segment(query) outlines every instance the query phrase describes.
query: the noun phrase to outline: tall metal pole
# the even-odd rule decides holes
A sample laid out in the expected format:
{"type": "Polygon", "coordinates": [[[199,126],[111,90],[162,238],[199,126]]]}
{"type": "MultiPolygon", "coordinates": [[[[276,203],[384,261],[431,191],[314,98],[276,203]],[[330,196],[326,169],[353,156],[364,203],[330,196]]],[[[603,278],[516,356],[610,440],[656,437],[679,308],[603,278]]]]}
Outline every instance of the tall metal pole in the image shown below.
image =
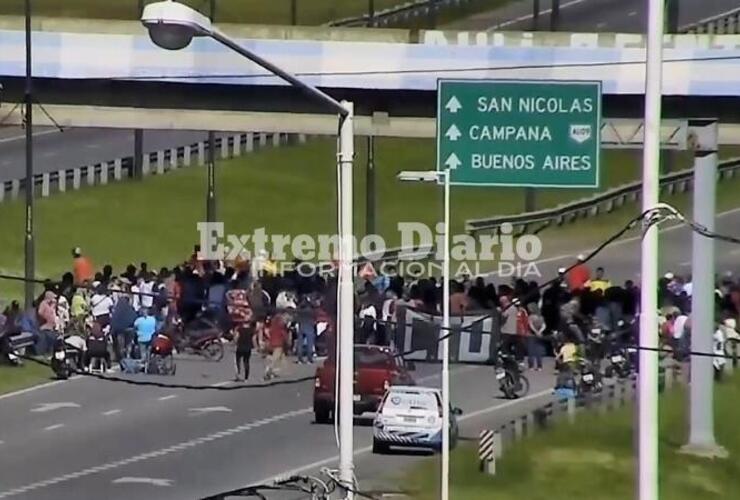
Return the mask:
{"type": "Polygon", "coordinates": [[[680,11],[679,8],[680,0],[666,0],[667,4],[667,18],[666,22],[667,32],[675,34],[679,32],[679,15],[680,11]]]}
{"type": "Polygon", "coordinates": [[[450,199],[450,170],[443,171],[444,183],[444,239],[443,276],[442,321],[443,333],[445,337],[442,341],[442,449],[442,469],[441,500],[449,500],[450,450],[450,437],[449,433],[450,413],[449,345],[450,321],[450,199]]]}
{"type": "MultiPolygon", "coordinates": [[[[641,245],[641,277],[640,344],[643,348],[639,353],[638,398],[638,500],[658,500],[658,354],[655,350],[658,346],[658,307],[657,298],[658,276],[658,228],[654,224],[645,231],[641,245]]],[[[645,126],[643,158],[643,176],[642,211],[653,209],[659,202],[661,99],[662,87],[662,41],[664,25],[664,0],[649,0],[647,54],[645,94],[645,126]]]]}
{"type": "Polygon", "coordinates": [[[376,187],[375,164],[375,140],[374,136],[368,136],[367,145],[367,157],[366,180],[366,235],[375,234],[376,228],[376,187]]]}
{"type": "Polygon", "coordinates": [[[340,131],[338,143],[338,154],[340,181],[339,199],[340,203],[340,243],[339,302],[338,321],[339,343],[339,428],[340,450],[339,475],[347,493],[345,498],[350,500],[354,498],[353,434],[354,348],[354,321],[353,314],[354,304],[353,271],[352,267],[354,246],[353,241],[353,162],[354,154],[353,103],[342,100],[341,105],[346,111],[346,115],[340,118],[340,131]]]}
{"type": "Polygon", "coordinates": [[[560,18],[560,0],[552,0],[551,12],[550,17],[550,31],[554,32],[559,30],[560,18]]]}
{"type": "MultiPolygon", "coordinates": [[[[691,351],[696,352],[713,352],[713,334],[715,326],[715,306],[714,302],[715,278],[715,240],[693,232],[692,237],[692,276],[691,351]]],[[[713,361],[710,357],[692,356],[690,374],[690,416],[689,443],[681,450],[687,453],[705,456],[720,457],[726,456],[726,451],[716,444],[714,430],[713,361]]],[[[693,219],[697,222],[713,232],[715,224],[717,164],[718,160],[717,149],[717,123],[713,121],[693,122],[689,122],[690,130],[696,131],[698,147],[694,153],[693,219]]]]}
{"type": "Polygon", "coordinates": [[[375,5],[374,0],[368,0],[368,26],[370,27],[374,27],[375,25],[375,5]]]}
{"type": "Polygon", "coordinates": [[[136,180],[142,180],[144,176],[143,171],[143,149],[143,129],[134,129],[134,147],[133,168],[132,177],[136,180]]]}
{"type": "Polygon", "coordinates": [[[25,135],[26,139],[25,152],[26,167],[25,178],[25,243],[24,247],[25,267],[25,285],[24,290],[25,308],[27,309],[33,306],[35,291],[33,280],[35,276],[35,246],[34,223],[34,187],[33,140],[33,120],[32,51],[31,0],[25,0],[25,26],[26,60],[25,93],[24,97],[26,118],[25,125],[25,135]]]}
{"type": "Polygon", "coordinates": [[[216,222],[216,200],[215,165],[215,132],[209,130],[208,135],[208,141],[209,145],[208,149],[207,170],[207,184],[206,222],[216,222]]]}

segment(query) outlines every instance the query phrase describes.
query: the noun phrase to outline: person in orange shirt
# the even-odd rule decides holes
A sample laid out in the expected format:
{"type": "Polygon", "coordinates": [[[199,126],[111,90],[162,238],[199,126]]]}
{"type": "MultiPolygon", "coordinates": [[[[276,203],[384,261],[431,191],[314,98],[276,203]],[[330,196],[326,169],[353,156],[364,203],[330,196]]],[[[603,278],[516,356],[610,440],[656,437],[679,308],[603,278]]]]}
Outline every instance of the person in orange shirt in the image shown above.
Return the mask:
{"type": "Polygon", "coordinates": [[[83,256],[79,247],[77,247],[72,250],[73,264],[74,284],[79,286],[87,282],[91,282],[94,277],[94,271],[92,263],[87,257],[83,256]]]}
{"type": "Polygon", "coordinates": [[[582,254],[577,256],[578,262],[567,274],[567,278],[570,291],[580,290],[584,288],[586,283],[590,280],[591,276],[589,267],[585,264],[585,258],[582,254]]]}

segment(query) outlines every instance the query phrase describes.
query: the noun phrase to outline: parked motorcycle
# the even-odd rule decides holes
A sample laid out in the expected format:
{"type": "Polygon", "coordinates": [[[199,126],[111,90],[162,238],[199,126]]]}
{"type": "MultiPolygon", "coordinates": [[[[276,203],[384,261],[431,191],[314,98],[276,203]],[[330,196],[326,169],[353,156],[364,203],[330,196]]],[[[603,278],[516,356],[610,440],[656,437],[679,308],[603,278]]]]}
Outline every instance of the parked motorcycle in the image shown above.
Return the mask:
{"type": "Polygon", "coordinates": [[[529,392],[530,386],[529,380],[523,373],[523,368],[513,354],[501,352],[499,354],[500,366],[496,368],[496,378],[499,383],[500,390],[507,399],[515,399],[523,397],[529,392]]]}
{"type": "Polygon", "coordinates": [[[589,360],[585,359],[580,361],[580,371],[577,383],[577,391],[580,396],[597,393],[601,391],[603,387],[600,371],[596,365],[596,364],[589,360]]]}
{"type": "Polygon", "coordinates": [[[621,379],[625,379],[630,377],[633,371],[633,366],[630,353],[624,347],[619,347],[612,350],[607,359],[608,364],[605,370],[605,376],[611,378],[615,376],[621,379]]]}
{"type": "Polygon", "coordinates": [[[59,379],[64,380],[68,379],[70,375],[79,369],[79,351],[73,348],[67,344],[63,335],[58,335],[53,343],[52,356],[50,364],[53,372],[59,379]]]}
{"type": "Polygon", "coordinates": [[[177,320],[175,324],[175,331],[173,338],[177,351],[181,353],[187,353],[199,355],[210,361],[219,361],[223,358],[225,353],[222,339],[223,333],[216,323],[204,317],[200,317],[187,324],[183,324],[181,320],[177,320]]]}

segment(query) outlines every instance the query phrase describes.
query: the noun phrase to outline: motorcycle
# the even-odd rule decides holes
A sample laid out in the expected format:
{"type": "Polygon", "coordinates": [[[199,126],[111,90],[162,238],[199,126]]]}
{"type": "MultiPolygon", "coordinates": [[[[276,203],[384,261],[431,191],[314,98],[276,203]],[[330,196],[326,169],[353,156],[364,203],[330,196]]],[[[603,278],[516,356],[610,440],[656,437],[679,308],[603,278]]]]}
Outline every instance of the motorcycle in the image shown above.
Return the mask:
{"type": "Polygon", "coordinates": [[[600,392],[602,390],[603,386],[601,379],[601,375],[597,367],[591,360],[580,360],[580,371],[577,383],[577,391],[579,395],[586,395],[600,392]]]}
{"type": "Polygon", "coordinates": [[[496,368],[496,378],[499,383],[500,390],[507,399],[515,399],[523,397],[529,392],[530,386],[529,380],[524,376],[522,367],[513,354],[500,352],[499,357],[502,365],[496,368]]]}
{"type": "Polygon", "coordinates": [[[176,320],[174,324],[176,332],[173,338],[177,351],[181,353],[187,353],[199,355],[210,361],[219,361],[223,358],[225,353],[222,339],[223,333],[216,323],[211,321],[206,318],[200,317],[191,322],[186,325],[180,319],[176,320]]]}
{"type": "Polygon", "coordinates": [[[608,358],[609,365],[605,368],[605,376],[611,378],[615,376],[621,379],[626,379],[630,377],[633,371],[633,365],[631,361],[631,356],[627,349],[620,347],[612,350],[608,358]]]}
{"type": "Polygon", "coordinates": [[[58,379],[65,380],[80,367],[78,365],[79,352],[67,344],[63,335],[58,335],[54,341],[52,351],[52,356],[50,364],[53,371],[58,379]]]}

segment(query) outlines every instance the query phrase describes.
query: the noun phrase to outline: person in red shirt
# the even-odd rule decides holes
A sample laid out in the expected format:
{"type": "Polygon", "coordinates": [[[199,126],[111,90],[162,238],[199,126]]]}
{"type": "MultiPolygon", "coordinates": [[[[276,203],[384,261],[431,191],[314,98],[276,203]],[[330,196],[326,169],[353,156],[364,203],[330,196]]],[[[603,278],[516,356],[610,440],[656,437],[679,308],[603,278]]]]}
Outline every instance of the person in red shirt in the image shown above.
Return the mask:
{"type": "Polygon", "coordinates": [[[268,340],[271,351],[271,355],[268,361],[265,371],[264,379],[269,380],[278,376],[280,370],[284,359],[284,351],[287,340],[289,338],[288,327],[285,317],[281,314],[276,314],[271,320],[268,329],[269,340],[268,340]]]}
{"type": "Polygon", "coordinates": [[[567,274],[568,285],[571,292],[576,290],[583,289],[588,281],[591,279],[590,269],[585,262],[585,257],[582,255],[578,255],[578,262],[567,274]]]}

